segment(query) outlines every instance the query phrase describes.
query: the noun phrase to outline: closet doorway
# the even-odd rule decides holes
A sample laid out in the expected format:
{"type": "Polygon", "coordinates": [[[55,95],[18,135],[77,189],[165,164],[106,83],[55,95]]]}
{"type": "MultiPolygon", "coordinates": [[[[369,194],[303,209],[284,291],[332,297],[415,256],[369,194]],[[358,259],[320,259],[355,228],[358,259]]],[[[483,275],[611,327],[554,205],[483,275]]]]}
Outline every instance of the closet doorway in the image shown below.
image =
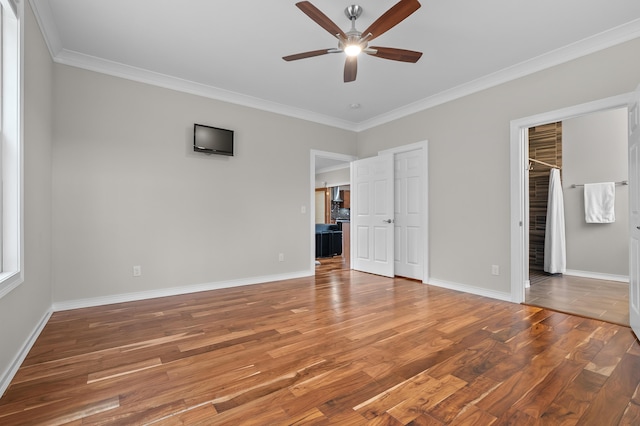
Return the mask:
{"type": "Polygon", "coordinates": [[[514,301],[628,325],[628,258],[628,187],[621,183],[627,180],[627,98],[621,96],[524,119],[512,123],[512,143],[519,144],[520,151],[512,149],[512,195],[521,195],[520,219],[512,229],[512,296],[514,301]],[[544,271],[544,250],[549,174],[552,166],[561,170],[566,222],[566,273],[551,274],[544,271]],[[586,224],[584,214],[584,183],[616,181],[615,224],[586,224]],[[514,185],[514,163],[525,171],[514,185]],[[605,128],[608,123],[614,126],[613,130],[605,128]],[[540,139],[548,145],[538,144],[540,139]]]}

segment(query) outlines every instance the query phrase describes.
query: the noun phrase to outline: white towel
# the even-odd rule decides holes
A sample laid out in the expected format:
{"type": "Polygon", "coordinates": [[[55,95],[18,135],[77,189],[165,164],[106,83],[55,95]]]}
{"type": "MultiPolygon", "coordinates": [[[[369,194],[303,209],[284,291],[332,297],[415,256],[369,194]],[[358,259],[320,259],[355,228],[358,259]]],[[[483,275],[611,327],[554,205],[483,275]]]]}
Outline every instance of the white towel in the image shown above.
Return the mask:
{"type": "Polygon", "coordinates": [[[603,182],[605,183],[584,184],[584,191],[585,213],[585,219],[587,223],[611,223],[615,222],[615,214],[614,210],[615,200],[615,182],[603,182]]]}
{"type": "Polygon", "coordinates": [[[553,168],[550,173],[548,200],[546,222],[544,249],[544,271],[553,274],[566,272],[565,223],[563,197],[560,175],[560,170],[553,168]]]}

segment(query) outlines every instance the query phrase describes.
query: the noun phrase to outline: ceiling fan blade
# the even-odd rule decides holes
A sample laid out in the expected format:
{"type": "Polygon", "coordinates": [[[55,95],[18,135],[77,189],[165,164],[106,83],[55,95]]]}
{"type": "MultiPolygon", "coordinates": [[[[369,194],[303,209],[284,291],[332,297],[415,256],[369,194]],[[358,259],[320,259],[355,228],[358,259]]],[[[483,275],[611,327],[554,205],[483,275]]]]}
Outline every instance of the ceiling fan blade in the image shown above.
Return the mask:
{"type": "Polygon", "coordinates": [[[417,0],[401,0],[393,6],[369,26],[366,30],[362,32],[363,35],[372,34],[372,36],[368,39],[371,40],[381,35],[401,22],[422,6],[417,0]]]}
{"type": "Polygon", "coordinates": [[[422,57],[422,52],[401,49],[382,47],[377,47],[369,46],[364,52],[372,56],[392,60],[406,62],[415,63],[422,57]]]}
{"type": "Polygon", "coordinates": [[[290,61],[308,58],[322,55],[330,53],[334,49],[320,49],[322,50],[317,50],[311,51],[285,56],[282,58],[286,61],[290,61]]]}
{"type": "Polygon", "coordinates": [[[357,56],[347,56],[345,64],[344,73],[344,83],[355,81],[357,73],[357,56]]]}
{"type": "Polygon", "coordinates": [[[335,37],[338,34],[345,39],[347,38],[344,32],[330,19],[322,12],[312,4],[307,1],[297,2],[296,5],[298,8],[315,22],[335,37]]]}

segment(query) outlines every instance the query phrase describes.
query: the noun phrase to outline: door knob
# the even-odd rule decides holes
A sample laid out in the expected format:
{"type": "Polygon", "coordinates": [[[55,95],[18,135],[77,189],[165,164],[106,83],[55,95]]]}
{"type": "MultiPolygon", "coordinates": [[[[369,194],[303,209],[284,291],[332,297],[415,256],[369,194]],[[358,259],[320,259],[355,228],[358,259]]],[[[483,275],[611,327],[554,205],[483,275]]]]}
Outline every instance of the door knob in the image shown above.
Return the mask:
{"type": "Polygon", "coordinates": [[[389,223],[393,223],[393,219],[385,219],[387,220],[383,220],[383,222],[387,223],[391,224],[389,223]]]}

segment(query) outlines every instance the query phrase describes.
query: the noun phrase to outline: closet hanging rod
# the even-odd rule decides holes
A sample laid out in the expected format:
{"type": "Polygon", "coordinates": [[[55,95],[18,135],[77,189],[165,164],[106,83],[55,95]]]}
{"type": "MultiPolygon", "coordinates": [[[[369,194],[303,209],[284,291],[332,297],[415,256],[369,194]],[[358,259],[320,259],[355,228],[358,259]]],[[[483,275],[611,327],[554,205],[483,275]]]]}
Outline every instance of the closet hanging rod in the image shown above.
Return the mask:
{"type": "MultiPolygon", "coordinates": [[[[614,182],[616,186],[621,186],[628,185],[628,181],[627,180],[623,180],[625,181],[614,182]]],[[[572,183],[571,188],[582,187],[585,185],[583,184],[573,184],[572,183]]]]}
{"type": "MultiPolygon", "coordinates": [[[[552,168],[561,169],[561,167],[535,159],[529,158],[529,161],[532,162],[538,163],[552,168]]],[[[529,170],[533,169],[532,168],[530,165],[529,170]]]]}

